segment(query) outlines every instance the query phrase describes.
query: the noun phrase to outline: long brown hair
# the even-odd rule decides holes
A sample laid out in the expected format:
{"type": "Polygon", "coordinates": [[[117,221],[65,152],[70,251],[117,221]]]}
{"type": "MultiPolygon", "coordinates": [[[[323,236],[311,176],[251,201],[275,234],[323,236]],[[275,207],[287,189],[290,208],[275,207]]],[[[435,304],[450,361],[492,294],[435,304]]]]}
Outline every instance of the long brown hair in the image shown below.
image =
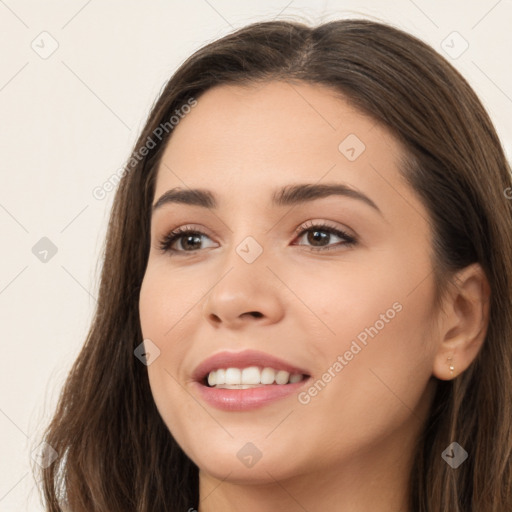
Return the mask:
{"type": "Polygon", "coordinates": [[[172,129],[167,129],[157,141],[154,132],[185,104],[215,85],[275,80],[327,85],[344,96],[353,106],[389,128],[406,149],[399,169],[428,209],[435,237],[433,248],[435,284],[440,298],[455,271],[475,262],[481,263],[491,288],[489,328],[483,346],[470,368],[451,381],[439,381],[430,415],[420,439],[410,480],[410,509],[415,512],[512,512],[512,207],[506,191],[512,192],[510,169],[490,118],[468,83],[445,59],[417,38],[389,25],[361,19],[344,19],[312,27],[295,21],[256,22],[199,49],[178,68],[154,105],[117,190],[108,227],[97,309],[82,351],[70,371],[53,418],[43,438],[60,455],[56,462],[40,471],[46,511],[69,510],[73,512],[183,511],[198,507],[198,469],[177,444],[158,413],[149,387],[147,369],[134,355],[134,349],[142,342],[138,306],[139,293],[149,253],[149,216],[158,164],[172,129]],[[469,451],[469,457],[457,470],[450,467],[440,455],[453,440],[469,451]],[[141,158],[149,137],[157,143],[141,158]]]}

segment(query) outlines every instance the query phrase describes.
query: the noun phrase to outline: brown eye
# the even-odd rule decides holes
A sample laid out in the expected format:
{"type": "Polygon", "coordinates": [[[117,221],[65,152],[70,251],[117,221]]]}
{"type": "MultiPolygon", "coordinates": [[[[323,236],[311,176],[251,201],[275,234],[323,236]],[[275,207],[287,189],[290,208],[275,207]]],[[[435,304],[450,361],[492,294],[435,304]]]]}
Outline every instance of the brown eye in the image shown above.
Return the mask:
{"type": "Polygon", "coordinates": [[[327,250],[334,249],[341,246],[351,246],[357,243],[356,239],[343,231],[337,228],[323,224],[313,224],[306,227],[301,225],[298,236],[300,239],[306,235],[306,240],[313,250],[327,250]],[[333,237],[341,239],[343,243],[330,244],[333,237]]]}
{"type": "Polygon", "coordinates": [[[159,242],[159,247],[162,252],[194,252],[202,248],[200,247],[203,237],[210,238],[206,234],[199,231],[185,228],[179,228],[172,231],[163,237],[159,242]],[[177,244],[178,248],[173,247],[177,244]]]}

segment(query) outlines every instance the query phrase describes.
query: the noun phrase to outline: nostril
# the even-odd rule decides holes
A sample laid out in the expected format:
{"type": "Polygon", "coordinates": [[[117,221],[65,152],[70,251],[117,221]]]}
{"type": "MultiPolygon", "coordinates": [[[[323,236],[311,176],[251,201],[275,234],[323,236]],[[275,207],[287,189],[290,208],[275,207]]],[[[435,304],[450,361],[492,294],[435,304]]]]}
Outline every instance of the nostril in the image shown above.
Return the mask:
{"type": "Polygon", "coordinates": [[[216,323],[220,323],[221,320],[220,319],[217,315],[212,313],[210,316],[211,320],[216,323]]]}
{"type": "Polygon", "coordinates": [[[264,315],[260,312],[255,311],[253,312],[248,313],[257,318],[260,318],[264,315]]]}

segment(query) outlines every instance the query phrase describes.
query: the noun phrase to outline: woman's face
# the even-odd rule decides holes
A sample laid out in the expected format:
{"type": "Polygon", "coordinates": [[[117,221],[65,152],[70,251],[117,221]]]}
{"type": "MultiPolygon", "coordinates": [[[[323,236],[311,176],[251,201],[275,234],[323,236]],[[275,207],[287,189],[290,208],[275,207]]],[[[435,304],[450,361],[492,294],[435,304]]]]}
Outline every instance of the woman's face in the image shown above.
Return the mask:
{"type": "Polygon", "coordinates": [[[201,206],[198,194],[179,197],[170,193],[151,214],[151,248],[140,296],[140,321],[150,358],[149,378],[155,404],[173,436],[204,474],[239,482],[270,481],[321,471],[371,465],[382,457],[406,460],[432,398],[432,370],[437,346],[429,327],[432,320],[434,289],[430,255],[431,237],[427,212],[411,188],[401,178],[397,168],[401,147],[388,131],[322,86],[273,82],[251,87],[221,86],[207,91],[175,127],[159,167],[153,204],[169,191],[199,189],[213,198],[201,206]],[[228,382],[261,382],[246,389],[210,388],[199,382],[210,368],[223,371],[212,373],[211,379],[228,378],[228,382]],[[285,383],[288,370],[308,377],[291,384],[261,384],[262,373],[271,380],[275,374],[264,367],[275,368],[285,383]],[[162,239],[176,228],[193,231],[174,240],[166,253],[159,247],[162,239]],[[248,350],[247,358],[215,360],[211,366],[199,366],[207,359],[223,351],[232,356],[248,350]],[[315,187],[338,186],[329,193],[315,187]]]}

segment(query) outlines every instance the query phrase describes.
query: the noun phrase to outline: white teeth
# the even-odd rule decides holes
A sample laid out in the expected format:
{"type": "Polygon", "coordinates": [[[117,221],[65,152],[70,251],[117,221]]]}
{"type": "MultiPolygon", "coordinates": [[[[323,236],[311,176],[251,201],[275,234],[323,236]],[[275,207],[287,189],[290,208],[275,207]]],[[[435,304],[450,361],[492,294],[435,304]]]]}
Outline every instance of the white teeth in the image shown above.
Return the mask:
{"type": "Polygon", "coordinates": [[[303,374],[292,374],[283,370],[278,370],[268,367],[261,368],[256,366],[251,366],[243,369],[235,368],[218,369],[210,372],[207,379],[210,387],[217,387],[239,389],[246,389],[252,387],[257,387],[263,385],[270,385],[275,383],[281,385],[300,382],[303,378],[303,374]]]}
{"type": "Polygon", "coordinates": [[[301,381],[303,377],[302,376],[301,374],[292,374],[290,377],[289,382],[291,383],[295,383],[301,381]]]}
{"type": "Polygon", "coordinates": [[[261,375],[261,384],[266,384],[264,385],[272,384],[274,384],[273,383],[275,379],[275,373],[276,373],[274,369],[266,367],[262,370],[261,375]]]}
{"type": "Polygon", "coordinates": [[[260,379],[261,373],[258,367],[252,366],[253,367],[244,368],[241,375],[241,383],[249,385],[250,384],[260,384],[260,379]]]}
{"type": "Polygon", "coordinates": [[[276,384],[280,384],[280,385],[288,383],[289,378],[290,376],[289,372],[288,372],[281,370],[282,371],[278,371],[275,378],[276,384]]]}
{"type": "MultiPolygon", "coordinates": [[[[229,385],[242,384],[241,379],[241,370],[238,368],[228,368],[225,372],[225,381],[224,383],[229,385]]],[[[220,384],[220,382],[217,383],[220,384]]]]}
{"type": "Polygon", "coordinates": [[[243,384],[237,385],[231,385],[226,384],[222,385],[219,385],[213,386],[218,389],[224,388],[222,389],[245,389],[257,387],[259,387],[262,385],[241,385],[243,384]]]}

